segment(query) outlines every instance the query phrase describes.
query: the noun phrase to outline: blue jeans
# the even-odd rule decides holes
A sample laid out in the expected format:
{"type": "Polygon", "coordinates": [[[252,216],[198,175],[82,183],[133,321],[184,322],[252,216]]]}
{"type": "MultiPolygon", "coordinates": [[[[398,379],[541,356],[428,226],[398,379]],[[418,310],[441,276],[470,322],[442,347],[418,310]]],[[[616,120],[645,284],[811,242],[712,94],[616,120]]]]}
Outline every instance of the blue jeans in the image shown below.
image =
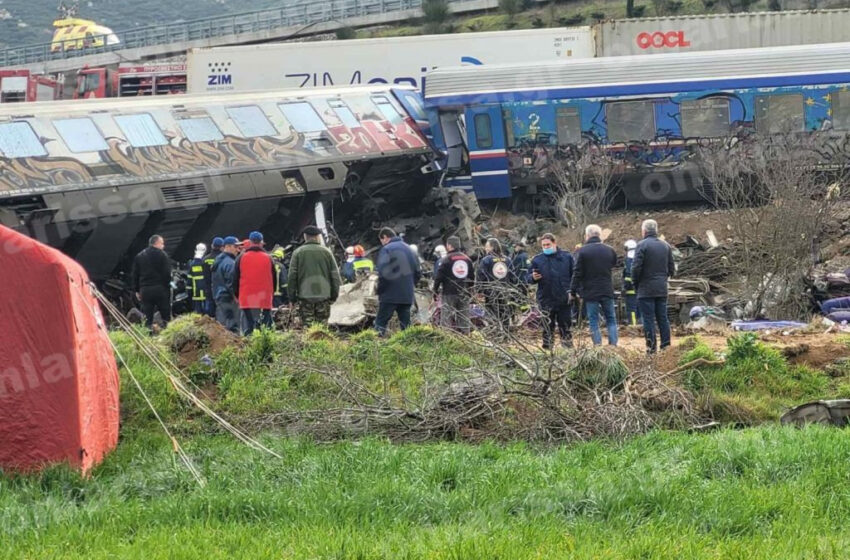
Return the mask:
{"type": "Polygon", "coordinates": [[[400,304],[380,302],[375,321],[375,327],[378,333],[382,337],[386,335],[388,324],[392,318],[393,314],[397,314],[402,331],[410,326],[411,319],[411,304],[400,304]]]}
{"type": "Polygon", "coordinates": [[[613,298],[603,298],[598,301],[586,301],[587,313],[591,337],[594,345],[601,345],[602,342],[599,321],[600,311],[604,314],[607,328],[608,342],[610,346],[616,346],[618,342],[618,334],[615,307],[613,298]]]}
{"type": "Polygon", "coordinates": [[[655,353],[657,349],[656,328],[657,323],[661,341],[661,350],[671,345],[671,331],[667,311],[667,297],[650,297],[648,298],[639,298],[638,301],[645,334],[647,349],[648,353],[655,353]]]}

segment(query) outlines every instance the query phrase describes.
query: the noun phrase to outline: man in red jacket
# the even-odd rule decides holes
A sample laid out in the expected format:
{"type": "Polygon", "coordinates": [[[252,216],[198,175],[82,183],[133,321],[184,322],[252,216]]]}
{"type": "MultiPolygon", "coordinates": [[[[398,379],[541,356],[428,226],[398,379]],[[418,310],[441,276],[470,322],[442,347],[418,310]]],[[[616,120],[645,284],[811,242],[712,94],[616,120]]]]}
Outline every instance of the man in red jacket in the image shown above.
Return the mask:
{"type": "Polygon", "coordinates": [[[275,280],[275,268],[272,258],[263,248],[263,237],[260,232],[254,231],[249,234],[249,242],[243,252],[237,259],[235,264],[233,286],[244,318],[243,335],[250,335],[259,323],[264,311],[268,311],[269,317],[273,300],[275,280]]]}

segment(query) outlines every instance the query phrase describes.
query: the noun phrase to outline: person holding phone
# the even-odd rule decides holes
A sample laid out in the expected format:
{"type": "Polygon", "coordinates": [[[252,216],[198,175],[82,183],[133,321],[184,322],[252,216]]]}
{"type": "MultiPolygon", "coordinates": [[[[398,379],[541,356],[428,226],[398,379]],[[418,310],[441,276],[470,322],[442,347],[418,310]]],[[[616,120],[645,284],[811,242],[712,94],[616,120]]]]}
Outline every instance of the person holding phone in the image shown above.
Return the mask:
{"type": "Polygon", "coordinates": [[[574,262],[571,254],[558,248],[555,236],[547,232],[540,239],[541,252],[532,259],[527,281],[537,285],[537,302],[543,316],[543,349],[548,350],[552,348],[556,326],[560,337],[562,347],[572,347],[572,339],[571,328],[572,324],[570,307],[572,299],[570,290],[574,267],[574,262]]]}

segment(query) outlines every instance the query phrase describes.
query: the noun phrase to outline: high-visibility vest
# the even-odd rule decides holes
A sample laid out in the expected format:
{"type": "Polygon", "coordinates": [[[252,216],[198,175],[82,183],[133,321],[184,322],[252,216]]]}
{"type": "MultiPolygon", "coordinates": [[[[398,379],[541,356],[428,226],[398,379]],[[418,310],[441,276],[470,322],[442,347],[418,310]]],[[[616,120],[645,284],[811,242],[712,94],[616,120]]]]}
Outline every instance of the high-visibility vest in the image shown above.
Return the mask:
{"type": "Polygon", "coordinates": [[[281,297],[283,296],[282,290],[287,286],[281,284],[280,278],[280,274],[282,269],[282,264],[276,261],[274,262],[275,278],[274,296],[281,297]]]}
{"type": "Polygon", "coordinates": [[[205,280],[204,275],[204,263],[199,259],[194,259],[191,263],[189,277],[191,281],[192,297],[192,301],[206,301],[206,295],[204,289],[205,280]]]}
{"type": "Polygon", "coordinates": [[[367,258],[361,258],[353,260],[353,267],[356,275],[359,272],[367,274],[373,272],[374,268],[373,262],[367,258]]]}

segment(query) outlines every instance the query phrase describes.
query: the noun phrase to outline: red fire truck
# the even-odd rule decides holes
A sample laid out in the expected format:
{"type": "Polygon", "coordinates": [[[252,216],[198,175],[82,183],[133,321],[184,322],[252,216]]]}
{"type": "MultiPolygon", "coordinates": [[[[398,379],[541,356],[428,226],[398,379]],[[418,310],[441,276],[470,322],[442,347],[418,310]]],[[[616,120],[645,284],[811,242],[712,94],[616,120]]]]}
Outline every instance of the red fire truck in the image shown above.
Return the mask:
{"type": "Polygon", "coordinates": [[[141,96],[186,93],[186,63],[169,63],[167,64],[133,65],[122,65],[116,70],[111,70],[103,67],[95,68],[84,68],[78,72],[76,86],[73,99],[90,98],[141,96]]]}
{"type": "Polygon", "coordinates": [[[53,100],[61,98],[62,87],[60,83],[53,79],[42,75],[34,75],[28,70],[0,70],[0,103],[53,100]]]}

